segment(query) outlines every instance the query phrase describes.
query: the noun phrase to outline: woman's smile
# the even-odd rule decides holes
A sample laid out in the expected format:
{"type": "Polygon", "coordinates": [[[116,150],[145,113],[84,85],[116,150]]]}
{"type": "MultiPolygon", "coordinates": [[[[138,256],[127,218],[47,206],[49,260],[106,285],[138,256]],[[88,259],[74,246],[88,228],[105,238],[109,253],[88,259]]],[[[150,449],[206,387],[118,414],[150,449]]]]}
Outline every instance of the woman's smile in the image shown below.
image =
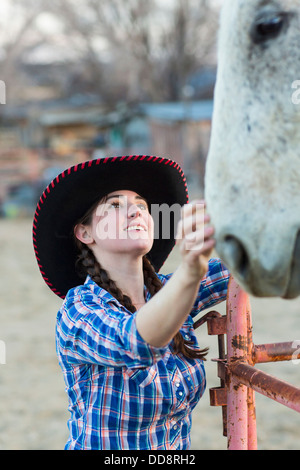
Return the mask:
{"type": "Polygon", "coordinates": [[[147,228],[139,224],[138,225],[134,224],[135,225],[131,225],[124,229],[126,231],[146,231],[147,233],[147,228]]]}

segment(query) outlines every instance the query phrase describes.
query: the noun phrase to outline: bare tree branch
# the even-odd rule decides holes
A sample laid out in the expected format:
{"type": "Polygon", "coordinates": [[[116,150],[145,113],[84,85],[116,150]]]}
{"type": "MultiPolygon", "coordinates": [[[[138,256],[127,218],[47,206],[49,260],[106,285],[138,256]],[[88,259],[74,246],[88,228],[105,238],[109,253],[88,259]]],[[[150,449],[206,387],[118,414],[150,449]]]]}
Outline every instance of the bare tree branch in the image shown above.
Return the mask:
{"type": "MultiPolygon", "coordinates": [[[[27,0],[25,5],[24,0],[14,0],[14,7],[23,13],[19,26],[12,37],[3,44],[5,59],[1,66],[5,77],[13,77],[17,64],[21,62],[25,52],[41,44],[65,45],[77,58],[77,72],[88,80],[92,89],[106,100],[126,99],[175,100],[181,99],[185,83],[190,75],[210,60],[210,56],[214,50],[217,25],[217,15],[209,0],[174,0],[174,4],[168,7],[160,0],[27,0]],[[62,25],[59,37],[54,35],[45,34],[36,27],[39,14],[49,12],[62,25]]],[[[66,74],[70,74],[70,84],[75,65],[66,62],[66,74]]]]}

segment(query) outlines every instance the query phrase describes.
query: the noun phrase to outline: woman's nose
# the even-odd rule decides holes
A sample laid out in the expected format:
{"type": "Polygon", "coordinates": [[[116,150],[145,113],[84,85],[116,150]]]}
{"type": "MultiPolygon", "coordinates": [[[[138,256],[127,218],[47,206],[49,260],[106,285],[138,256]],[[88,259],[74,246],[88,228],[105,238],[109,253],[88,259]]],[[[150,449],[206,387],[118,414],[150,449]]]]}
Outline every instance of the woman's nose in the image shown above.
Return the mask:
{"type": "Polygon", "coordinates": [[[139,207],[135,205],[131,205],[133,206],[130,206],[128,213],[128,215],[130,218],[134,218],[139,216],[141,215],[141,211],[139,207]]]}

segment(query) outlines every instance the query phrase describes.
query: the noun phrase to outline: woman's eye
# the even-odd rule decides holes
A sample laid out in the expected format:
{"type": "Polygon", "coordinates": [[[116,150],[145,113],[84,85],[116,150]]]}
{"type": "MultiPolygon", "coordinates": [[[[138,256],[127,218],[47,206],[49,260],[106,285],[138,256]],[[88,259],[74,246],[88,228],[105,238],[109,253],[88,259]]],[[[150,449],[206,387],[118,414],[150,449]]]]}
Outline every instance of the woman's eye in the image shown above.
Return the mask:
{"type": "Polygon", "coordinates": [[[146,204],[142,203],[138,204],[138,207],[142,210],[147,210],[148,208],[146,204]]]}
{"type": "Polygon", "coordinates": [[[111,207],[118,208],[120,207],[120,202],[119,201],[115,201],[111,203],[111,207]]]}

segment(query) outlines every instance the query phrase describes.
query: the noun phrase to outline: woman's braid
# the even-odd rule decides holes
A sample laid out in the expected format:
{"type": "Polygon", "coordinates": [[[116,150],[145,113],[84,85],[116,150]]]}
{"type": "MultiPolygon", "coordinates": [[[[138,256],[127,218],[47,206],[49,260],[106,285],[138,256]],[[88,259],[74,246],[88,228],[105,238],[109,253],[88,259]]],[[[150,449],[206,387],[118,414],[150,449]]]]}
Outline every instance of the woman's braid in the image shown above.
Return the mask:
{"type": "Polygon", "coordinates": [[[127,295],[123,294],[116,284],[109,276],[106,270],[104,270],[96,259],[93,252],[85,245],[79,242],[82,246],[76,264],[77,269],[79,274],[83,276],[89,275],[94,282],[107,291],[113,296],[132,313],[136,311],[136,309],[132,303],[131,299],[127,295]]]}

